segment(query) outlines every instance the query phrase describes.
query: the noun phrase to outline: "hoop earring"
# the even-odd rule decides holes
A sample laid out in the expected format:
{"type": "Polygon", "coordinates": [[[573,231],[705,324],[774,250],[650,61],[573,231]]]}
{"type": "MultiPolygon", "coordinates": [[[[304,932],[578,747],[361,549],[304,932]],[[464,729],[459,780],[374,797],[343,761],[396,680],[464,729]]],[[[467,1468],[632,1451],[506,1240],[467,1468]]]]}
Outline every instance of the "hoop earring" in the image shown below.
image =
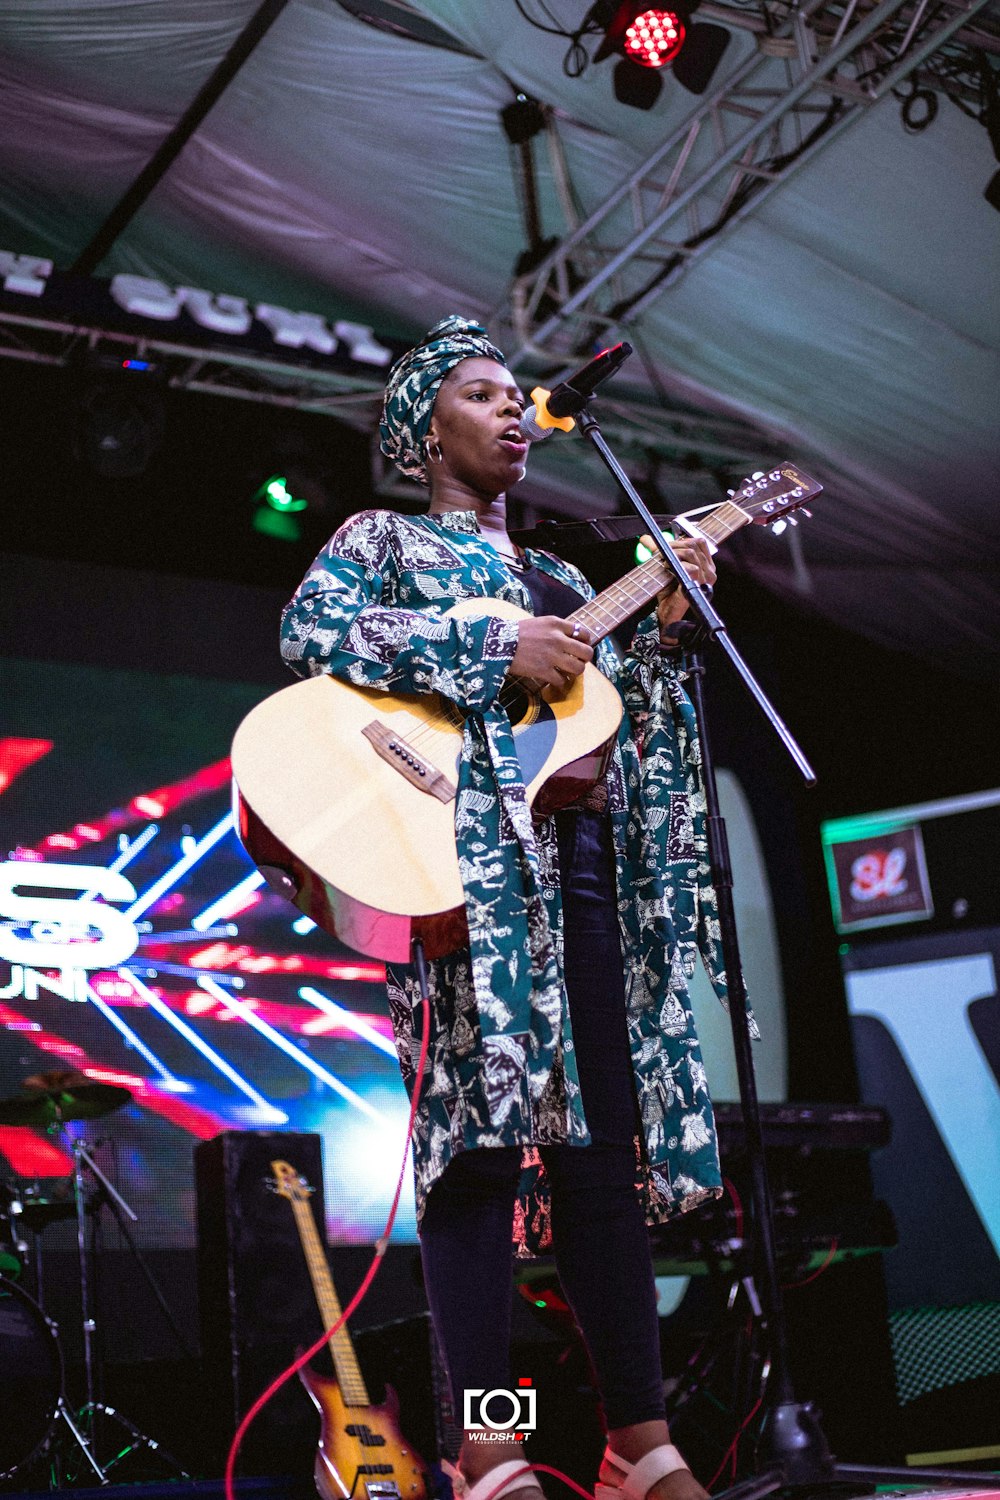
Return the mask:
{"type": "Polygon", "coordinates": [[[439,442],[435,439],[429,438],[425,440],[425,454],[428,461],[439,465],[443,459],[443,454],[439,442]]]}

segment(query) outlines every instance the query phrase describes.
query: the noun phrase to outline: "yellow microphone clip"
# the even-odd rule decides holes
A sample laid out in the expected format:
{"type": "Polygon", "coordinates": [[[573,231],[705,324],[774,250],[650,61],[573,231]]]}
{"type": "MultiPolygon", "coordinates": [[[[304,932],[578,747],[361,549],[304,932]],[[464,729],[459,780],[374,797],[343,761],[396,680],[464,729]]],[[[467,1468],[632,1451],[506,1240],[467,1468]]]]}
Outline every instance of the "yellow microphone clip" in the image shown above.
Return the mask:
{"type": "Polygon", "coordinates": [[[540,386],[533,389],[530,394],[532,402],[535,408],[535,416],[534,420],[537,426],[544,429],[557,428],[564,431],[571,431],[576,426],[573,417],[557,417],[550,414],[547,407],[547,398],[551,395],[551,391],[540,386]]]}

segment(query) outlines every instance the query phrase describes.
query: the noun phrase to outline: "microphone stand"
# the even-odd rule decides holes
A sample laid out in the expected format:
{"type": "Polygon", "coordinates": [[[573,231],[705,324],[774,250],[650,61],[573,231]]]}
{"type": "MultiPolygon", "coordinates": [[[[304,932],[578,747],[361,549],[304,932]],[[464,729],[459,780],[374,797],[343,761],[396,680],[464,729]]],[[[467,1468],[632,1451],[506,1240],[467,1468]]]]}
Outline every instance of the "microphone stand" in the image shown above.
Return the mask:
{"type": "Polygon", "coordinates": [[[180,1478],[189,1477],[179,1463],[155,1440],[143,1432],[121,1413],[98,1398],[94,1341],[97,1328],[93,1297],[93,1242],[88,1250],[86,1232],[86,1217],[89,1212],[93,1217],[104,1203],[110,1207],[134,1257],[156,1297],[180,1345],[190,1357],[191,1352],[149,1267],[141,1254],[129,1229],[127,1221],[138,1222],[138,1216],[100,1168],[81,1137],[70,1142],[74,1165],[73,1179],[79,1265],[83,1341],[85,1402],[77,1417],[80,1431],[65,1409],[61,1413],[89,1464],[105,1486],[114,1466],[133,1451],[143,1448],[156,1455],[180,1478]],[[98,1416],[111,1419],[132,1438],[108,1464],[101,1464],[96,1456],[98,1416]],[[97,1194],[87,1203],[85,1172],[90,1173],[98,1185],[97,1194]]]}
{"type": "MultiPolygon", "coordinates": [[[[585,396],[577,396],[577,409],[559,414],[573,416],[643,521],[689,603],[695,620],[672,627],[683,646],[700,745],[707,814],[706,824],[710,872],[717,898],[723,958],[728,987],[729,1010],[750,1174],[757,1286],[771,1366],[762,1403],[763,1416],[757,1450],[758,1474],[724,1492],[728,1500],[754,1500],[787,1485],[809,1485],[848,1480],[854,1488],[839,1493],[867,1493],[882,1477],[956,1479],[949,1471],[877,1468],[835,1463],[813,1402],[797,1400],[790,1374],[787,1327],[778,1272],[772,1196],[768,1176],[732,890],[732,874],[725,825],[720,808],[703,695],[704,661],[695,647],[705,637],[723,651],[808,785],[814,785],[817,778],[804,754],[732,642],[706,591],[693,579],[607,445],[585,396]]],[[[961,1474],[963,1484],[995,1484],[996,1476],[961,1474]]]]}

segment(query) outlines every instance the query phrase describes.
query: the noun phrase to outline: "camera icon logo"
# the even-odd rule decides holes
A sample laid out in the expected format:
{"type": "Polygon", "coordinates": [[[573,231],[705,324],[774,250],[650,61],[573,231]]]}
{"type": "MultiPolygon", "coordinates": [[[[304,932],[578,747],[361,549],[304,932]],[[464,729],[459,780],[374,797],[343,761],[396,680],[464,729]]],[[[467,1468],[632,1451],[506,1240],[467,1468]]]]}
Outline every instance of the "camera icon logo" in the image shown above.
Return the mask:
{"type": "Polygon", "coordinates": [[[534,1431],[537,1426],[537,1393],[528,1379],[518,1380],[518,1388],[514,1390],[502,1388],[486,1389],[466,1389],[463,1394],[463,1426],[468,1431],[476,1431],[519,1434],[534,1431]]]}

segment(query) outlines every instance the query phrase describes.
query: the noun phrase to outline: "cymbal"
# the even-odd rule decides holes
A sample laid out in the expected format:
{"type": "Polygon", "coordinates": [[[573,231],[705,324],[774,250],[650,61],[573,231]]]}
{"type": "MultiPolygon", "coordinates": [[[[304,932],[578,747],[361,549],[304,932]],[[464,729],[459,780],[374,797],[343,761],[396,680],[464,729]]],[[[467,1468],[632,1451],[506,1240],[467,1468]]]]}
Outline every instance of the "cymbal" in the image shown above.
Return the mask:
{"type": "Polygon", "coordinates": [[[132,1098],[130,1090],[120,1086],[102,1083],[82,1082],[66,1087],[35,1092],[31,1094],[0,1100],[0,1124],[23,1126],[45,1127],[63,1120],[80,1120],[100,1117],[118,1109],[132,1098]]]}

